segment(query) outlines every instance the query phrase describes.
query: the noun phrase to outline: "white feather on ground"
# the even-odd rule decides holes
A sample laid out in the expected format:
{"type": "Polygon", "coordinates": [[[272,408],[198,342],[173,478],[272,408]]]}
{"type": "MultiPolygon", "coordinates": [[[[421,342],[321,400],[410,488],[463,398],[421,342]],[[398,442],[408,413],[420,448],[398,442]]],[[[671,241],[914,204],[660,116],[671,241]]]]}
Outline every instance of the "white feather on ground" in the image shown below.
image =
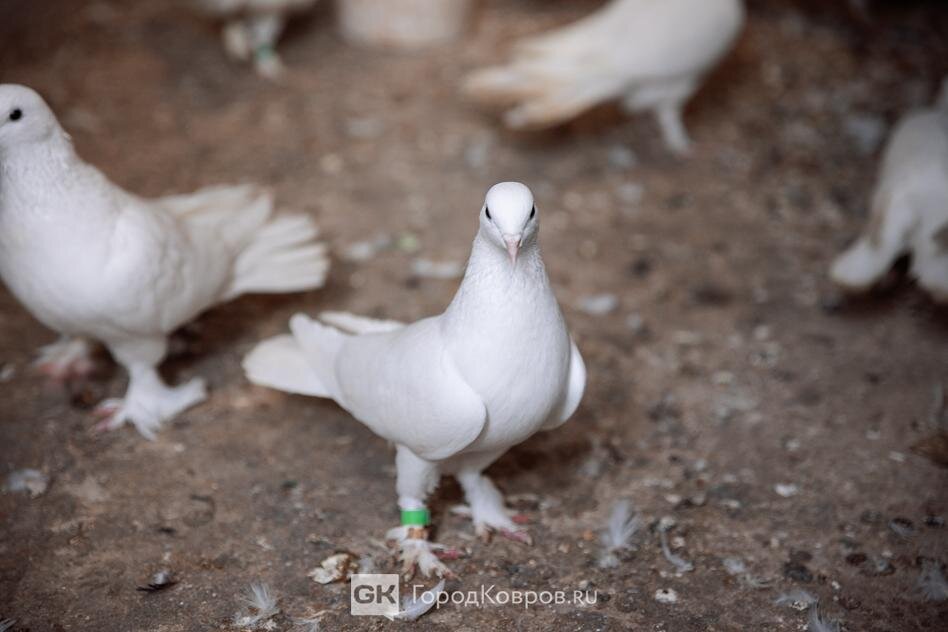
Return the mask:
{"type": "Polygon", "coordinates": [[[601,539],[604,549],[599,561],[599,567],[604,568],[613,568],[618,566],[619,561],[615,553],[628,547],[632,539],[642,525],[642,521],[635,512],[628,500],[622,500],[613,505],[606,527],[602,532],[601,539]]]}
{"type": "Polygon", "coordinates": [[[676,569],[680,573],[690,572],[690,571],[694,570],[694,564],[671,552],[667,539],[667,530],[660,530],[659,535],[663,555],[676,569]]]}
{"type": "Polygon", "coordinates": [[[268,620],[281,611],[277,605],[278,599],[270,590],[267,584],[260,582],[253,582],[242,599],[248,607],[250,611],[243,611],[235,615],[234,623],[237,627],[246,628],[254,628],[268,620]]]}
{"type": "Polygon", "coordinates": [[[808,632],[840,632],[840,622],[826,618],[820,611],[819,603],[810,604],[808,622],[808,632]]]}
{"type": "Polygon", "coordinates": [[[801,609],[818,603],[819,599],[815,596],[807,591],[802,589],[797,589],[778,595],[774,602],[777,605],[784,605],[797,607],[797,604],[802,605],[801,609]]]}
{"type": "Polygon", "coordinates": [[[16,623],[16,619],[4,619],[0,621],[0,632],[5,632],[11,628],[16,623]]]}
{"type": "Polygon", "coordinates": [[[416,598],[411,595],[406,595],[403,601],[401,612],[389,618],[397,620],[415,621],[426,613],[437,603],[440,596],[444,591],[445,581],[443,578],[436,586],[424,592],[416,598]]]}
{"type": "Polygon", "coordinates": [[[948,599],[948,582],[942,572],[939,563],[933,560],[924,560],[922,566],[922,571],[918,579],[918,586],[927,601],[941,602],[948,599]]]}

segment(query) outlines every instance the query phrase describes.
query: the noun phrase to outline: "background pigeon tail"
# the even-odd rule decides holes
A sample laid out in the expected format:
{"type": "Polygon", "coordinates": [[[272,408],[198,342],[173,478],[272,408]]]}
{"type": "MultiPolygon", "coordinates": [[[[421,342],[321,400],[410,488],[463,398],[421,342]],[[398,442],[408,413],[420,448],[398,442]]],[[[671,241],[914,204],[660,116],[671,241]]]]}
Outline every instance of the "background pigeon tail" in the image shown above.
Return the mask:
{"type": "Polygon", "coordinates": [[[529,81],[515,65],[493,67],[474,72],[463,82],[463,92],[470,97],[484,104],[508,104],[527,97],[538,90],[529,85],[529,81]]]}
{"type": "Polygon", "coordinates": [[[830,276],[833,282],[849,291],[864,291],[869,289],[887,272],[894,261],[892,257],[881,251],[872,247],[866,239],[860,238],[853,246],[835,260],[830,271],[830,276]]]}
{"type": "Polygon", "coordinates": [[[301,347],[291,334],[284,334],[266,340],[260,343],[244,358],[242,366],[248,379],[255,384],[291,393],[321,397],[331,397],[330,393],[320,381],[304,355],[301,347]]]}
{"type": "Polygon", "coordinates": [[[312,219],[304,215],[291,215],[277,218],[263,226],[239,255],[235,263],[233,281],[227,293],[229,299],[245,293],[281,293],[314,289],[323,286],[329,266],[329,262],[324,245],[316,241],[318,230],[312,219]]]}

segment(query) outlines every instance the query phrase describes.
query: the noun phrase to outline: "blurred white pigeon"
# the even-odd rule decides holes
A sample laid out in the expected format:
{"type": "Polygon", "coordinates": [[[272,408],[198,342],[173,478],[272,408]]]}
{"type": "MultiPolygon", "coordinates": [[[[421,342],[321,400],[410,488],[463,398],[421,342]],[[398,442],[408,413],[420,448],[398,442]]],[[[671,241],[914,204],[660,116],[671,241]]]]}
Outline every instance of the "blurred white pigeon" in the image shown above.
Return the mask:
{"type": "Polygon", "coordinates": [[[464,489],[476,530],[484,537],[492,530],[527,543],[530,536],[513,522],[500,492],[481,472],[511,447],[541,430],[553,428],[567,420],[576,409],[584,392],[586,373],[582,357],[572,341],[547,277],[537,241],[539,218],[529,188],[509,181],[491,187],[479,215],[480,226],[461,286],[445,313],[406,325],[336,313],[323,314],[323,320],[355,334],[351,335],[298,314],[290,322],[291,333],[262,342],[245,358],[244,369],[252,382],[290,392],[332,398],[377,434],[396,444],[398,505],[402,511],[402,527],[391,530],[389,536],[399,541],[406,572],[416,567],[424,574],[448,572],[427,541],[428,512],[425,500],[443,474],[454,475],[464,489]]]}
{"type": "Polygon", "coordinates": [[[201,10],[225,21],[223,32],[223,41],[225,50],[230,56],[239,61],[252,61],[258,74],[270,79],[274,79],[280,76],[284,68],[281,60],[276,51],[276,43],[282,33],[289,15],[311,8],[319,0],[192,0],[201,10]]]}
{"type": "Polygon", "coordinates": [[[614,0],[599,11],[575,23],[520,43],[516,46],[514,59],[509,64],[476,71],[466,79],[463,89],[469,96],[485,103],[515,104],[503,117],[507,126],[514,129],[547,127],[561,123],[600,103],[618,99],[627,112],[651,110],[656,116],[666,144],[674,153],[686,153],[690,142],[682,120],[682,112],[687,100],[699,89],[703,78],[730,49],[743,24],[744,12],[741,0],[614,0]]]}
{"type": "Polygon", "coordinates": [[[212,187],[187,195],[146,200],[125,192],[76,155],[70,139],[42,98],[28,87],[0,84],[0,275],[10,290],[38,320],[65,338],[43,350],[39,362],[52,375],[63,376],[89,367],[87,338],[103,342],[118,362],[130,372],[130,383],[124,400],[109,400],[101,408],[111,429],[128,420],[149,439],[162,422],[206,398],[204,382],[199,378],[177,388],[166,387],[156,369],[165,355],[169,333],[209,307],[248,292],[289,292],[322,286],[328,265],[324,245],[316,242],[317,230],[310,218],[300,215],[272,218],[271,195],[252,186],[212,187]]]}
{"type": "Polygon", "coordinates": [[[835,283],[850,291],[864,291],[869,289],[887,273],[896,259],[905,254],[911,254],[910,274],[916,278],[919,285],[940,302],[948,301],[948,79],[945,79],[940,97],[933,107],[912,112],[903,117],[894,130],[884,152],[880,173],[872,198],[869,222],[863,235],[832,264],[831,277],[835,283]]]}

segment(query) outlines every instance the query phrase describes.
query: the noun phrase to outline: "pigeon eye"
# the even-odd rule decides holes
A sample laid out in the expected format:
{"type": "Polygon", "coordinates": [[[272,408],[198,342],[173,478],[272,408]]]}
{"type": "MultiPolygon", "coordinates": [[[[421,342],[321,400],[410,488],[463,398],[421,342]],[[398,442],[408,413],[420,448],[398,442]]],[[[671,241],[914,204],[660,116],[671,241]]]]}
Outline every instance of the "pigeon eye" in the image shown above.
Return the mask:
{"type": "Polygon", "coordinates": [[[536,209],[535,205],[534,205],[531,210],[530,215],[530,219],[533,219],[536,213],[536,209]]]}
{"type": "Polygon", "coordinates": [[[487,219],[491,220],[492,218],[491,214],[490,213],[489,208],[485,206],[485,214],[487,218],[487,219]]]}
{"type": "Polygon", "coordinates": [[[23,115],[22,109],[16,108],[10,113],[8,117],[10,121],[17,121],[21,119],[23,115]]]}

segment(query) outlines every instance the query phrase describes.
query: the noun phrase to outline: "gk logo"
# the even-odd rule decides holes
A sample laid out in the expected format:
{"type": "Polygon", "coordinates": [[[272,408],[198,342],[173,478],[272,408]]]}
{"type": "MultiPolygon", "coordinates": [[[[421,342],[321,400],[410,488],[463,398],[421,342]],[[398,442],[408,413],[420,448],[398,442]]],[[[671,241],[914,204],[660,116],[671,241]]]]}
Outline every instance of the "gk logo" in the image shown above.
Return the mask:
{"type": "Polygon", "coordinates": [[[352,615],[386,615],[393,616],[399,612],[399,576],[395,574],[354,574],[351,578],[351,597],[350,606],[352,615]]]}

